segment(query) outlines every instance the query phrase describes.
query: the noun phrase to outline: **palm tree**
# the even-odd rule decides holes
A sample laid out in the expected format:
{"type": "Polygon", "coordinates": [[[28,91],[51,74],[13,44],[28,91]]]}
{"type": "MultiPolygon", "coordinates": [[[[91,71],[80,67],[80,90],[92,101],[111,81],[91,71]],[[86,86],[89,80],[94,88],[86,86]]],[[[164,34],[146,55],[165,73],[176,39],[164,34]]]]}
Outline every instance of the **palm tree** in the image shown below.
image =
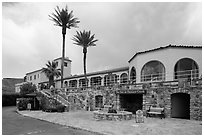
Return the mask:
{"type": "Polygon", "coordinates": [[[52,62],[48,61],[47,65],[46,63],[46,68],[42,68],[42,73],[46,73],[45,74],[49,80],[49,88],[51,85],[54,86],[54,77],[56,76],[57,77],[61,76],[61,73],[59,69],[57,69],[57,63],[53,61],[52,62]]]}
{"type": "Polygon", "coordinates": [[[64,66],[65,50],[65,42],[66,28],[71,29],[71,27],[76,27],[74,28],[78,27],[77,24],[77,23],[81,22],[77,19],[79,18],[74,18],[73,13],[73,11],[69,12],[68,11],[67,5],[64,10],[62,7],[61,11],[58,6],[57,6],[55,10],[55,13],[53,13],[50,15],[49,16],[51,20],[55,23],[54,25],[62,27],[63,42],[62,51],[61,69],[61,89],[63,86],[63,76],[64,66]]]}
{"type": "Polygon", "coordinates": [[[92,36],[90,31],[86,31],[84,30],[83,32],[79,31],[81,32],[75,31],[77,32],[76,36],[75,34],[72,40],[76,42],[74,44],[78,45],[82,47],[83,47],[83,51],[84,57],[83,56],[84,68],[85,83],[85,87],[87,85],[87,81],[86,68],[86,60],[87,48],[91,46],[96,46],[95,42],[99,40],[95,39],[94,38],[95,35],[93,34],[92,36]]]}

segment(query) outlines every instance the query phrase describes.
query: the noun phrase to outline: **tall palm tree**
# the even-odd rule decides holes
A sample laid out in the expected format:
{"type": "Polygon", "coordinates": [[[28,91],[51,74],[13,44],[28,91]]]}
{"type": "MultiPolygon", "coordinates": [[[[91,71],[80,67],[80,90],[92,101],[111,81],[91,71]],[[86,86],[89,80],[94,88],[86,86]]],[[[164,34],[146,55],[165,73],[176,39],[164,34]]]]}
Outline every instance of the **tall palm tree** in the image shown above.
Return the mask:
{"type": "Polygon", "coordinates": [[[62,52],[61,69],[61,89],[63,86],[63,78],[64,66],[65,50],[65,42],[66,28],[71,29],[71,27],[76,27],[74,28],[78,27],[77,25],[80,21],[79,22],[78,18],[74,18],[73,13],[73,11],[69,12],[68,11],[67,5],[64,10],[62,7],[61,11],[58,6],[57,6],[55,10],[55,13],[53,13],[50,15],[49,16],[51,20],[55,23],[54,25],[62,27],[63,43],[62,48],[62,52]]]}
{"type": "Polygon", "coordinates": [[[52,62],[48,61],[47,65],[46,63],[46,68],[42,68],[42,73],[46,73],[45,74],[49,80],[49,88],[51,85],[54,86],[54,77],[56,76],[57,77],[61,76],[61,72],[58,68],[57,70],[57,63],[53,61],[52,62]]]}
{"type": "Polygon", "coordinates": [[[83,51],[84,57],[83,56],[84,68],[85,84],[85,86],[87,86],[87,82],[86,67],[86,60],[87,48],[91,46],[96,46],[95,42],[99,40],[95,39],[94,38],[95,35],[93,35],[95,34],[91,35],[91,31],[85,31],[84,29],[83,33],[81,30],[80,32],[76,31],[77,32],[76,36],[75,34],[72,40],[76,42],[74,44],[78,45],[82,47],[83,47],[83,51]]]}

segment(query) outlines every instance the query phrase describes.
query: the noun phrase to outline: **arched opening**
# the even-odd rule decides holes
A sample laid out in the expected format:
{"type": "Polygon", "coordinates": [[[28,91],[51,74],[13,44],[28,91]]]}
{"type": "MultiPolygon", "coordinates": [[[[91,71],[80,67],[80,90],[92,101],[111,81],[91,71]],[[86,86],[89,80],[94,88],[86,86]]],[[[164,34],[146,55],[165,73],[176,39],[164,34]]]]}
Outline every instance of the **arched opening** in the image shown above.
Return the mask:
{"type": "Polygon", "coordinates": [[[185,93],[175,93],[171,95],[171,117],[173,118],[177,118],[190,119],[190,95],[185,93]]]}
{"type": "Polygon", "coordinates": [[[133,67],[132,66],[130,73],[130,80],[132,83],[136,83],[136,69],[133,67]]]}
{"type": "Polygon", "coordinates": [[[95,96],[95,107],[98,108],[102,108],[103,106],[103,96],[99,95],[95,96]]]}
{"type": "Polygon", "coordinates": [[[69,87],[77,87],[77,80],[70,80],[69,83],[69,87]]]}
{"type": "Polygon", "coordinates": [[[88,87],[88,84],[89,80],[88,78],[85,84],[85,77],[84,79],[80,79],[79,82],[79,87],[88,87]]]}
{"type": "Polygon", "coordinates": [[[68,85],[68,82],[66,80],[64,83],[65,87],[69,86],[68,85]]]}
{"type": "Polygon", "coordinates": [[[142,83],[144,81],[161,81],[165,80],[165,68],[163,64],[159,61],[151,61],[147,63],[143,66],[143,67],[141,71],[141,79],[142,83]]]}
{"type": "Polygon", "coordinates": [[[117,84],[118,75],[114,74],[107,74],[109,75],[105,75],[104,78],[104,86],[110,86],[116,84],[117,84]]]}
{"type": "Polygon", "coordinates": [[[199,76],[199,72],[197,63],[193,60],[189,58],[182,58],[184,59],[180,59],[176,64],[174,68],[174,79],[186,79],[191,80],[195,78],[198,78],[199,76]]]}
{"type": "Polygon", "coordinates": [[[120,83],[123,84],[127,83],[128,81],[128,77],[127,73],[122,73],[120,77],[120,83]]]}
{"type": "Polygon", "coordinates": [[[90,82],[91,86],[93,86],[101,85],[101,79],[103,79],[99,76],[95,77],[93,77],[89,80],[91,80],[91,84],[90,82]]]}

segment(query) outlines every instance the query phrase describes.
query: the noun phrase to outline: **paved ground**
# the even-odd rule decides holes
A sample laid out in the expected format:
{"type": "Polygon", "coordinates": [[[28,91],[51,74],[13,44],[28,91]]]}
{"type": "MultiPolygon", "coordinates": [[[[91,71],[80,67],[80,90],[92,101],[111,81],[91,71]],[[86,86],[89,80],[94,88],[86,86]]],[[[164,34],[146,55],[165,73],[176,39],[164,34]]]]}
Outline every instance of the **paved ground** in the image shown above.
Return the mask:
{"type": "Polygon", "coordinates": [[[72,126],[78,128],[110,135],[138,135],[136,134],[143,135],[196,135],[202,135],[202,123],[203,122],[199,121],[180,119],[166,118],[167,119],[153,118],[145,118],[145,122],[143,123],[135,123],[134,119],[126,121],[97,121],[93,119],[93,112],[87,111],[76,111],[60,113],[48,113],[40,111],[19,111],[20,114],[27,116],[36,118],[63,125],[72,126]]]}
{"type": "Polygon", "coordinates": [[[51,123],[49,122],[39,120],[28,117],[25,117],[15,112],[16,108],[17,107],[3,107],[2,110],[2,134],[5,135],[31,135],[29,134],[36,135],[91,135],[95,134],[87,131],[72,128],[65,126],[60,125],[51,123]]]}

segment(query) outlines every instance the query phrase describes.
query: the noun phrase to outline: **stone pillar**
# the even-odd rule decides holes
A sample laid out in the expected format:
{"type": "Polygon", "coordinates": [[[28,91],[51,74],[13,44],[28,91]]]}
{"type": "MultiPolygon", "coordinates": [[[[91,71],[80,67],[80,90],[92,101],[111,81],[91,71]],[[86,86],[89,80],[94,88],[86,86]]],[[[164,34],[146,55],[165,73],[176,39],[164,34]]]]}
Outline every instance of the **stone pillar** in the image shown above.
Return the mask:
{"type": "Polygon", "coordinates": [[[104,86],[104,76],[101,76],[101,86],[104,86]]]}
{"type": "Polygon", "coordinates": [[[147,95],[143,94],[143,109],[142,107],[143,111],[144,112],[147,110],[146,105],[146,96],[147,95]]]}
{"type": "Polygon", "coordinates": [[[116,94],[116,109],[119,110],[120,110],[120,95],[118,94],[116,94]]]}

